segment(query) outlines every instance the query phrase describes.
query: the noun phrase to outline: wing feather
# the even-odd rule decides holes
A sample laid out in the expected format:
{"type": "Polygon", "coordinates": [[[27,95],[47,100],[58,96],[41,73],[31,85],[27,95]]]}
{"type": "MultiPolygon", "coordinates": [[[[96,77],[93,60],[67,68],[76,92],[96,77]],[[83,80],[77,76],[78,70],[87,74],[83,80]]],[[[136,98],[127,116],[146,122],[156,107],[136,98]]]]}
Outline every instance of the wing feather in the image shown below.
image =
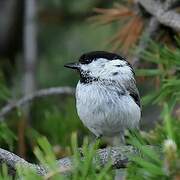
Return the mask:
{"type": "Polygon", "coordinates": [[[127,82],[125,86],[126,90],[130,93],[129,94],[133,99],[137,105],[141,108],[141,105],[139,92],[136,86],[136,83],[134,79],[131,79],[128,83],[127,82]]]}

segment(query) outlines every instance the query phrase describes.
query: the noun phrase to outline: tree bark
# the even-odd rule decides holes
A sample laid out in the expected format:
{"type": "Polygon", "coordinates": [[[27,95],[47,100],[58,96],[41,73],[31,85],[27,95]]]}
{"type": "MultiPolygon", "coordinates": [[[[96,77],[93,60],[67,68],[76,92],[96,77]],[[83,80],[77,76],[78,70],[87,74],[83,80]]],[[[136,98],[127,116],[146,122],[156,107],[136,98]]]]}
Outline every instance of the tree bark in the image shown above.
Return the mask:
{"type": "MultiPolygon", "coordinates": [[[[112,162],[112,166],[114,169],[125,168],[130,160],[129,161],[129,157],[137,155],[139,152],[137,149],[132,146],[122,146],[120,147],[111,147],[97,150],[96,154],[94,157],[94,163],[98,163],[102,167],[106,165],[107,163],[112,162]]],[[[6,150],[0,148],[0,164],[5,163],[8,167],[12,175],[13,174],[14,175],[16,171],[16,166],[17,164],[31,168],[36,171],[39,175],[43,175],[41,176],[47,175],[48,171],[46,168],[41,165],[29,163],[22,158],[6,150]]],[[[57,165],[59,168],[61,173],[65,174],[71,172],[73,166],[72,157],[66,157],[61,159],[57,160],[57,165]]],[[[82,159],[83,161],[83,156],[82,159]]]]}

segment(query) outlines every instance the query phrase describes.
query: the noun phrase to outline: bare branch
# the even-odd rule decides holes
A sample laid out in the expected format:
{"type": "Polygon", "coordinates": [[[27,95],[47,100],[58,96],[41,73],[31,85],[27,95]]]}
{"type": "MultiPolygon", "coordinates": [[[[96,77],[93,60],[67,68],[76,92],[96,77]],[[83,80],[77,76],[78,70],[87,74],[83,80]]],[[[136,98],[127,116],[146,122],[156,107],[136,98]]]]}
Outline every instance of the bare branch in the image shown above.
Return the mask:
{"type": "MultiPolygon", "coordinates": [[[[37,98],[40,98],[48,96],[57,95],[74,95],[75,90],[73,89],[75,88],[67,87],[51,87],[53,88],[44,89],[37,91],[24,97],[23,97],[17,101],[15,102],[10,103],[3,107],[0,111],[0,118],[2,118],[6,115],[11,111],[14,109],[19,107],[30,102],[31,101],[37,98]]],[[[0,120],[1,122],[3,119],[0,120]]]]}
{"type": "MultiPolygon", "coordinates": [[[[100,163],[100,166],[104,167],[107,163],[112,162],[112,166],[116,169],[122,168],[126,167],[127,163],[129,162],[128,157],[134,155],[136,155],[140,152],[132,146],[122,146],[120,147],[111,147],[97,150],[96,157],[95,155],[94,162],[96,163],[100,163]]],[[[16,155],[6,150],[0,148],[0,164],[4,163],[7,164],[8,167],[11,173],[11,174],[15,174],[16,170],[16,166],[17,164],[31,168],[36,171],[39,175],[47,175],[48,172],[47,169],[42,166],[37,164],[33,164],[28,162],[16,155]]],[[[67,157],[57,160],[57,164],[60,170],[60,172],[65,173],[72,171],[72,157],[67,157]]]]}
{"type": "Polygon", "coordinates": [[[173,1],[167,1],[169,2],[164,4],[166,5],[164,5],[157,1],[153,0],[137,0],[146,10],[147,11],[154,16],[155,16],[160,23],[166,26],[168,26],[177,31],[180,31],[180,14],[179,14],[173,10],[167,11],[166,10],[170,4],[170,2],[175,2],[173,1]]]}
{"type": "Polygon", "coordinates": [[[1,148],[0,149],[0,164],[1,164],[5,163],[8,167],[9,170],[12,175],[14,175],[16,171],[16,165],[19,164],[23,166],[26,166],[31,168],[35,170],[38,174],[43,175],[46,173],[46,170],[42,167],[41,166],[32,164],[28,162],[16,155],[8,151],[1,148]]]}

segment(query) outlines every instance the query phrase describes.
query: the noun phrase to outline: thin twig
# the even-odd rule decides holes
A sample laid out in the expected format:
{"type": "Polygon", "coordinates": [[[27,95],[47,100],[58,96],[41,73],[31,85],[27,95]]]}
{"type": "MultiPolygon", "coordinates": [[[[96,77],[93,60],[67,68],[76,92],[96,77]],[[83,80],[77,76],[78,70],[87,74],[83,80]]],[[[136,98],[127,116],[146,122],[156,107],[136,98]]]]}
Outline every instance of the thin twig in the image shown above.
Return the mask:
{"type": "Polygon", "coordinates": [[[0,116],[1,120],[0,121],[4,121],[3,120],[2,118],[14,109],[24,105],[37,98],[40,98],[48,96],[57,95],[74,95],[75,90],[73,89],[75,88],[67,87],[53,87],[46,89],[42,89],[26,96],[24,97],[23,97],[15,102],[10,103],[3,107],[0,111],[0,116]]]}

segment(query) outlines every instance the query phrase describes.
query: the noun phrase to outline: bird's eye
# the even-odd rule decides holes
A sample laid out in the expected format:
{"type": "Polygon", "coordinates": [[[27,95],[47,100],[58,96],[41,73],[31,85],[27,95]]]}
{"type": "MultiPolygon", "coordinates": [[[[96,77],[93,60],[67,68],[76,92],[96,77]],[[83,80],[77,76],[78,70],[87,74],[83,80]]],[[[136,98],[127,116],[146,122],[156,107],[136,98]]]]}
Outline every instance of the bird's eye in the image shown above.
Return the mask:
{"type": "Polygon", "coordinates": [[[90,62],[90,60],[88,59],[83,59],[85,60],[81,61],[81,64],[89,64],[90,62]]]}
{"type": "Polygon", "coordinates": [[[112,75],[114,76],[118,75],[118,72],[113,72],[112,75]]]}
{"type": "Polygon", "coordinates": [[[123,67],[123,65],[114,65],[117,67],[123,67]]]}

